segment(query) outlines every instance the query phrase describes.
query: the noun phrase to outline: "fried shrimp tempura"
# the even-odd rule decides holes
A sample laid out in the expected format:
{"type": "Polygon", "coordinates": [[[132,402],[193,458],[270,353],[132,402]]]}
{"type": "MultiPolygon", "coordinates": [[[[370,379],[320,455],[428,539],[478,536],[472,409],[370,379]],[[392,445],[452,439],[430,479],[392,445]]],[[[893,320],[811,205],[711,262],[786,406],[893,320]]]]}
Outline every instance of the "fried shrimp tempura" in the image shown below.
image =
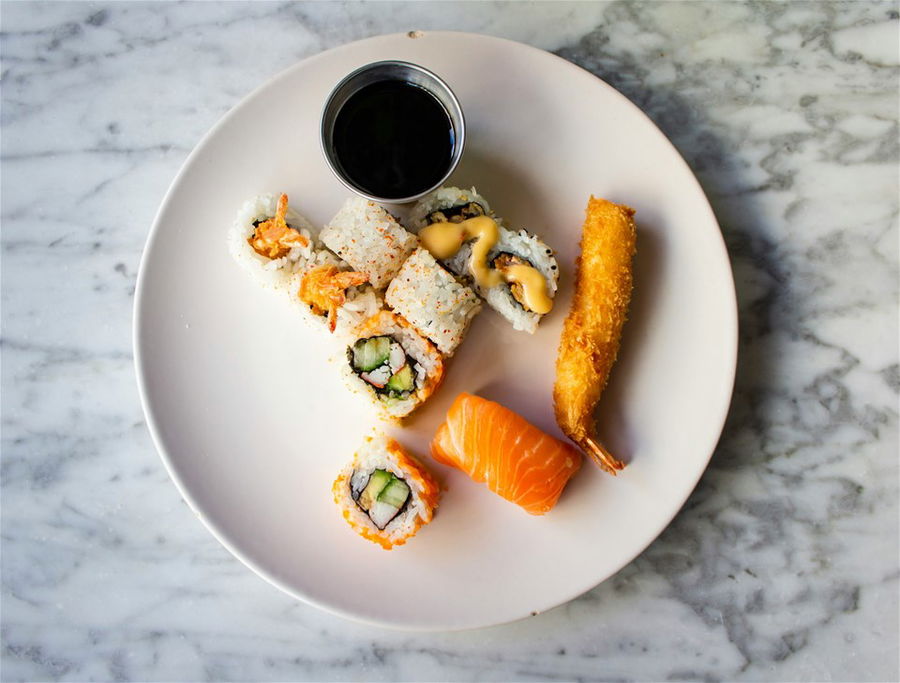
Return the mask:
{"type": "Polygon", "coordinates": [[[577,260],[574,298],[562,331],[556,366],[556,380],[554,388],[554,406],[557,423],[565,434],[589,455],[602,468],[613,475],[625,466],[600,444],[595,434],[594,410],[607,383],[610,371],[616,359],[623,325],[626,319],[632,288],[632,259],[635,252],[636,234],[633,209],[591,196],[587,207],[581,243],[581,254],[577,260]]]}

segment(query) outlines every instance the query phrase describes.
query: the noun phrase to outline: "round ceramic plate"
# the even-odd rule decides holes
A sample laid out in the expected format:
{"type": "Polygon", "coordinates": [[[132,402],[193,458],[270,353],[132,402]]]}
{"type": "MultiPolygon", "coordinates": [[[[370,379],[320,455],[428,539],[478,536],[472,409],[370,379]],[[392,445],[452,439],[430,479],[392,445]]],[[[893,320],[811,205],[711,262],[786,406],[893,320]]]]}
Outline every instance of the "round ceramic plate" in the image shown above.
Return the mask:
{"type": "Polygon", "coordinates": [[[163,202],[145,249],[136,294],[135,355],[141,396],[153,439],[183,496],[218,539],[249,567],[291,595],[346,617],[405,629],[458,629],[508,622],[557,606],[607,579],[651,543],[676,514],[701,476],[717,442],[730,400],[736,363],[736,306],[729,260],[714,216],[693,174],[661,132],[629,101],[594,76],[548,53],[505,40],[469,34],[428,32],[371,38],[308,58],[256,90],[219,122],[191,154],[163,202]],[[241,202],[261,192],[288,192],[292,204],[320,225],[335,213],[348,193],[328,170],[318,144],[321,107],[334,84],[359,65],[382,59],[403,59],[423,65],[444,78],[462,101],[469,133],[464,158],[449,184],[477,188],[510,224],[534,231],[557,250],[562,283],[555,307],[534,336],[516,332],[489,309],[478,315],[436,395],[403,427],[385,427],[427,464],[446,487],[437,515],[409,544],[388,552],[360,538],[346,525],[331,498],[331,481],[367,435],[380,426],[365,403],[343,387],[331,337],[294,316],[288,301],[261,289],[230,259],[225,235],[241,202]],[[638,229],[634,298],[620,356],[600,407],[599,434],[629,466],[615,479],[586,462],[549,515],[532,517],[456,471],[439,465],[428,457],[428,443],[454,397],[463,390],[498,401],[557,437],[551,398],[557,343],[570,300],[583,211],[591,194],[635,207],[638,229]]]}

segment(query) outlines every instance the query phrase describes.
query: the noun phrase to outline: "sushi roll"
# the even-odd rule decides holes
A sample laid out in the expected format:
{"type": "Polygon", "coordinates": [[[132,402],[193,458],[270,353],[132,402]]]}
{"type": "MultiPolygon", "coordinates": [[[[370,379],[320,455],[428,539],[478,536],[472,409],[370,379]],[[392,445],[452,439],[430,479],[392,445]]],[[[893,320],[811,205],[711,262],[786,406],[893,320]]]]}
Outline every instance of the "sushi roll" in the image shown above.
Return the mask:
{"type": "Polygon", "coordinates": [[[351,388],[370,397],[373,402],[390,417],[399,418],[410,414],[434,392],[443,379],[443,359],[432,343],[401,317],[389,311],[382,310],[358,328],[347,348],[347,362],[345,366],[345,376],[351,388]]]}
{"type": "Polygon", "coordinates": [[[487,304],[513,325],[514,329],[534,333],[543,315],[551,310],[558,283],[558,265],[550,247],[534,235],[524,230],[515,231],[503,226],[502,220],[493,215],[486,200],[475,192],[452,188],[441,188],[420,201],[411,211],[409,223],[418,231],[422,245],[434,252],[432,238],[441,244],[453,244],[452,253],[438,253],[442,265],[469,283],[487,304]],[[481,250],[482,262],[476,266],[473,260],[473,245],[483,241],[488,242],[481,250]],[[437,232],[433,226],[446,226],[449,230],[437,232]]]}
{"type": "Polygon", "coordinates": [[[394,440],[381,436],[368,438],[349,464],[343,469],[335,481],[332,490],[334,500],[341,510],[343,517],[358,534],[388,550],[403,544],[417,532],[420,527],[430,522],[439,499],[439,487],[426,469],[394,440]]]}
{"type": "Polygon", "coordinates": [[[310,264],[304,271],[293,276],[290,290],[293,302],[299,307],[304,318],[318,325],[327,326],[330,332],[343,336],[349,335],[364,322],[383,308],[383,297],[369,284],[367,275],[353,270],[347,263],[325,248],[316,252],[310,264]]]}
{"type": "Polygon", "coordinates": [[[278,289],[287,288],[294,273],[301,272],[313,255],[313,237],[315,230],[309,221],[289,206],[287,195],[264,194],[250,199],[242,205],[228,235],[229,249],[233,258],[262,285],[278,289]]]}
{"type": "Polygon", "coordinates": [[[480,300],[470,288],[458,282],[455,277],[441,267],[426,249],[418,248],[404,263],[397,275],[386,290],[385,301],[395,311],[401,315],[421,333],[430,339],[445,356],[452,355],[464,336],[471,320],[481,309],[480,300]]]}
{"type": "Polygon", "coordinates": [[[418,201],[411,210],[409,216],[409,225],[416,231],[436,222],[443,221],[458,222],[481,215],[494,216],[486,199],[476,192],[474,187],[469,190],[453,187],[442,187],[418,201]]]}
{"type": "Polygon", "coordinates": [[[396,274],[402,264],[417,245],[416,237],[404,229],[391,214],[375,203],[361,198],[352,198],[347,200],[340,210],[323,230],[320,237],[325,246],[349,263],[353,270],[364,273],[373,287],[378,290],[383,289],[396,274]]]}
{"type": "MultiPolygon", "coordinates": [[[[532,334],[536,331],[541,319],[552,307],[552,301],[557,291],[559,271],[553,250],[536,236],[524,230],[516,232],[500,226],[498,240],[488,254],[487,261],[490,267],[506,275],[498,286],[480,287],[476,278],[472,284],[489,306],[511,323],[514,329],[532,334]],[[530,277],[534,283],[532,290],[543,290],[536,302],[531,301],[527,281],[518,281],[515,275],[516,271],[524,272],[526,278],[530,277]]],[[[471,247],[467,243],[455,256],[451,269],[465,270],[467,261],[471,258],[471,247]]]]}

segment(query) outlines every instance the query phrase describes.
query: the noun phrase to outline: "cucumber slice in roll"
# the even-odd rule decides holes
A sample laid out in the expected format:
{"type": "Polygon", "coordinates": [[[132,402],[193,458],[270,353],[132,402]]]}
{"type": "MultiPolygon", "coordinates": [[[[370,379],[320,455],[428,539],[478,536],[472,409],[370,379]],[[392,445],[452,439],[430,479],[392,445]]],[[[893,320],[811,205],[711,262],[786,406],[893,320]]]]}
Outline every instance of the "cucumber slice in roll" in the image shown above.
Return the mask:
{"type": "Polygon", "coordinates": [[[360,372],[368,372],[377,368],[389,360],[391,341],[389,337],[374,337],[367,339],[361,339],[356,341],[352,348],[352,362],[355,369],[360,372]]]}
{"type": "Polygon", "coordinates": [[[360,495],[357,503],[362,510],[368,511],[386,486],[390,483],[392,476],[389,472],[382,470],[375,470],[372,474],[365,488],[360,495]]]}

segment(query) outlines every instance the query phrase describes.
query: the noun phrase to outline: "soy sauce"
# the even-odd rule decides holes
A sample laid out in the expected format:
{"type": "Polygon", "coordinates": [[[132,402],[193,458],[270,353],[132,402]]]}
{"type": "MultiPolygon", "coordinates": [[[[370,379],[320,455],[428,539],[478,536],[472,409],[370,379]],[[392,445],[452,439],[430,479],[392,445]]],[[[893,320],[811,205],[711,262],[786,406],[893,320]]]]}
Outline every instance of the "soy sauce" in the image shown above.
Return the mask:
{"type": "Polygon", "coordinates": [[[333,142],[337,160],[347,178],[361,190],[371,195],[387,199],[398,199],[413,196],[430,188],[440,181],[450,166],[454,143],[454,133],[450,117],[438,99],[428,91],[409,82],[388,80],[369,84],[350,96],[337,115],[334,126],[333,142]]]}

